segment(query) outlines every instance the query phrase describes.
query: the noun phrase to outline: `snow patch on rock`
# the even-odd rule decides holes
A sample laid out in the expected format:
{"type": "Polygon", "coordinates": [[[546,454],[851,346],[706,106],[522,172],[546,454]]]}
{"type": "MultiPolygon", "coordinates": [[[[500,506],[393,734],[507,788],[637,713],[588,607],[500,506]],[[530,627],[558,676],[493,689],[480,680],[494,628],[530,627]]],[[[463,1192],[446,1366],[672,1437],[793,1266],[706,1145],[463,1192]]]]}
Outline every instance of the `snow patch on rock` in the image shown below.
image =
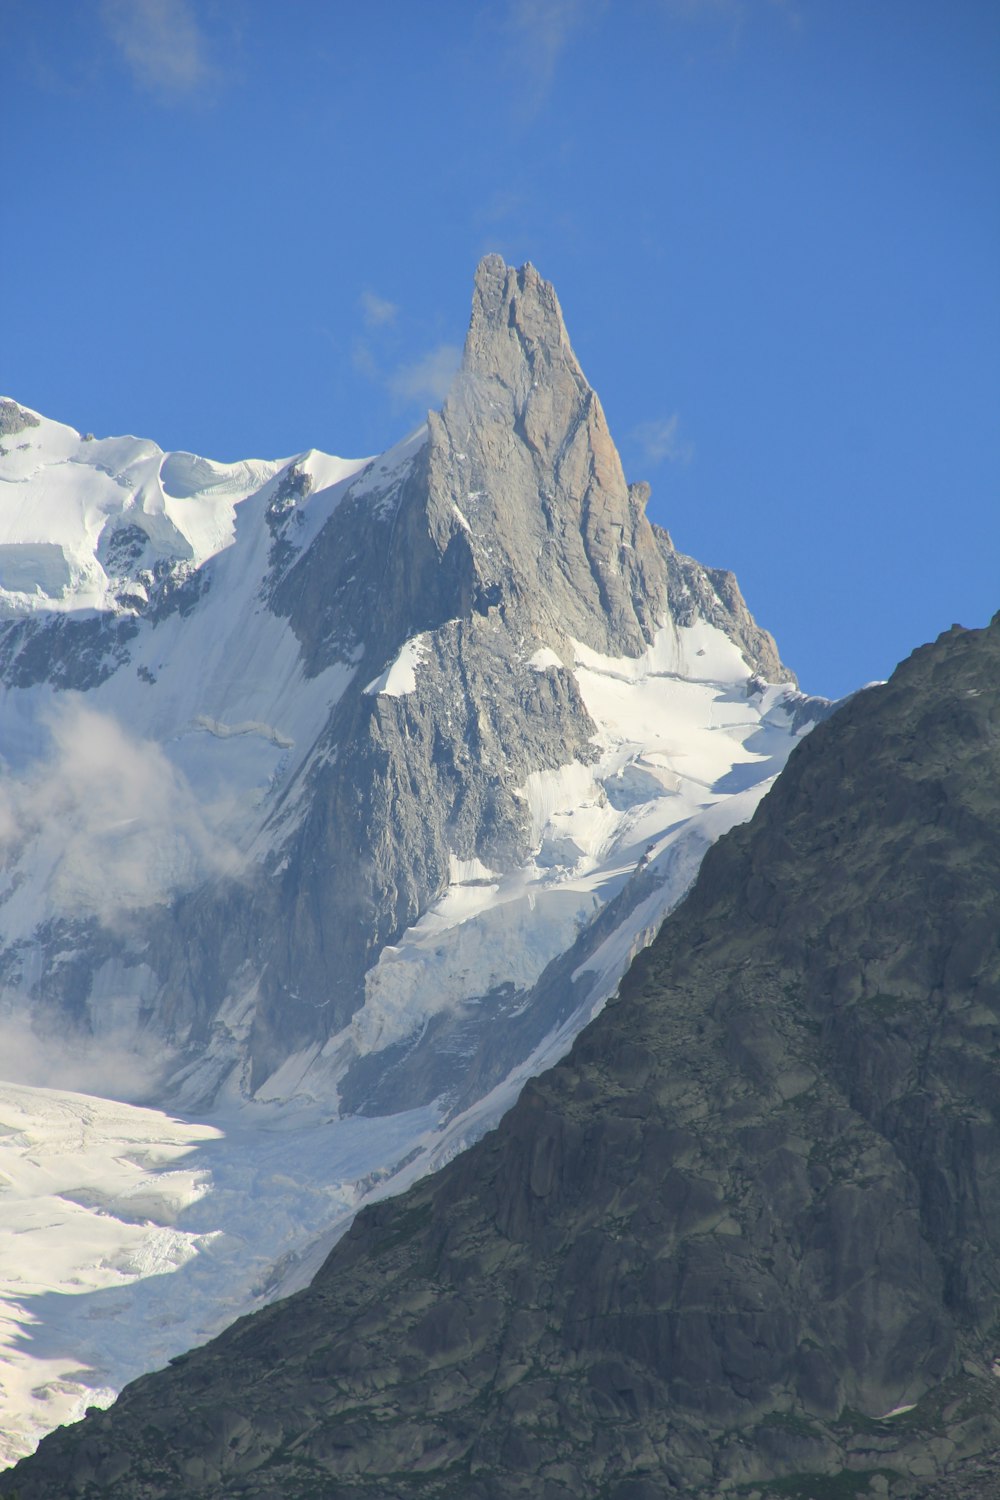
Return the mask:
{"type": "Polygon", "coordinates": [[[544,646],[537,649],[529,659],[528,664],[532,670],[540,673],[548,670],[561,668],[563,664],[557,653],[550,648],[544,646]]]}
{"type": "Polygon", "coordinates": [[[366,685],[363,691],[370,696],[380,695],[396,697],[405,696],[416,691],[416,668],[429,650],[429,640],[425,633],[406,641],[395,659],[385,671],[366,685]]]}

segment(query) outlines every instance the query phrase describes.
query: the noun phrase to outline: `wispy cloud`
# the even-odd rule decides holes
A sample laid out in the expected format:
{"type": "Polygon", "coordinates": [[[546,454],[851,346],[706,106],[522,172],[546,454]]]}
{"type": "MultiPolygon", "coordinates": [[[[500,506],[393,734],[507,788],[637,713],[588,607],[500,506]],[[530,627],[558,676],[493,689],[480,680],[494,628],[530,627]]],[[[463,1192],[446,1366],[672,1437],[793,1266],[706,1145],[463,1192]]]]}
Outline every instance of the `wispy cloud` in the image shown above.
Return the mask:
{"type": "Polygon", "coordinates": [[[366,325],[371,328],[383,327],[394,322],[398,312],[398,305],[369,290],[364,290],[359,299],[364,320],[366,325]]]}
{"type": "Polygon", "coordinates": [[[651,420],[634,427],[629,435],[639,446],[647,463],[656,465],[664,461],[683,464],[690,463],[694,456],[694,445],[681,434],[679,414],[675,412],[667,417],[651,420]]]}
{"type": "Polygon", "coordinates": [[[526,117],[531,118],[540,110],[549,95],[558,64],[571,38],[584,21],[603,7],[600,0],[509,0],[508,27],[512,37],[511,64],[521,82],[521,106],[526,117]]]}
{"type": "Polygon", "coordinates": [[[355,372],[387,393],[397,405],[438,404],[446,397],[461,361],[461,349],[450,343],[439,343],[416,358],[403,358],[403,350],[413,350],[415,329],[397,304],[368,288],[358,296],[358,305],[365,328],[353,340],[349,357],[355,372]]]}
{"type": "Polygon", "coordinates": [[[414,402],[420,400],[440,402],[446,397],[461,360],[461,350],[455,345],[444,343],[437,346],[415,362],[403,365],[396,369],[387,381],[387,387],[393,396],[404,402],[414,402]]]}
{"type": "Polygon", "coordinates": [[[137,86],[165,100],[200,94],[212,80],[215,70],[209,62],[207,42],[189,0],[101,0],[100,15],[109,38],[120,53],[137,86]]]}
{"type": "Polygon", "coordinates": [[[782,15],[791,28],[797,31],[803,27],[803,16],[797,0],[770,0],[771,8],[782,15]]]}
{"type": "Polygon", "coordinates": [[[186,780],[157,744],[132,737],[112,716],[99,713],[68,694],[50,718],[51,748],[48,758],[25,777],[0,780],[0,853],[9,869],[45,870],[50,914],[93,916],[110,927],[129,911],[151,907],[212,874],[236,873],[240,864],[235,850],[219,830],[226,809],[201,805],[186,780]]]}
{"type": "Polygon", "coordinates": [[[379,381],[380,373],[378,363],[372,350],[366,341],[362,339],[356,339],[352,345],[351,354],[351,363],[355,371],[367,379],[373,381],[379,381]]]}
{"type": "MultiPolygon", "coordinates": [[[[54,1034],[40,1017],[29,1017],[24,995],[7,993],[0,996],[0,1007],[11,1007],[11,1014],[0,1014],[0,1078],[26,1086],[70,1090],[128,1102],[142,1102],[161,1078],[171,1055],[162,1038],[144,1038],[134,1027],[104,1028],[98,1036],[64,1028],[62,1034],[54,1034]]],[[[106,1008],[115,1011],[114,998],[106,1008]]]]}

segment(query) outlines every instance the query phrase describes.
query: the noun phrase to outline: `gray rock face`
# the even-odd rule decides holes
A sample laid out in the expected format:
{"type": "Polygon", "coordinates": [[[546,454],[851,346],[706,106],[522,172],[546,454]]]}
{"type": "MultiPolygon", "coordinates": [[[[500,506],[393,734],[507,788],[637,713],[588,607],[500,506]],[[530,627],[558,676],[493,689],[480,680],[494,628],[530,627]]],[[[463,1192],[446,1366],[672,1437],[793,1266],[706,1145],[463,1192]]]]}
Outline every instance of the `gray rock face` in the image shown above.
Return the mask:
{"type": "Polygon", "coordinates": [[[690,897],[633,966],[618,997],[578,1039],[568,1059],[529,1087],[497,1131],[405,1195],[363,1212],[308,1290],[236,1325],[218,1340],[129,1388],[113,1409],[46,1438],[37,1454],[0,1479],[0,1494],[133,1497],[463,1497],[607,1495],[610,1500],[759,1493],[969,1497],[989,1494],[1000,1435],[1000,1387],[994,1369],[1000,1298],[1000,1125],[997,1110],[1000,1033],[1000,616],[984,631],[955,630],[914,654],[884,687],[858,695],[805,740],[756,816],[709,852],[690,897]]]}
{"type": "Polygon", "coordinates": [[[155,932],[151,951],[162,954],[172,994],[216,995],[261,946],[269,953],[269,969],[261,976],[252,1044],[258,1082],[290,1051],[340,1029],[363,1001],[363,975],[386,944],[395,941],[447,887],[450,851],[497,868],[513,867],[524,855],[528,837],[524,804],[514,793],[530,771],[592,756],[589,718],[570,675],[532,673],[506,631],[474,613],[430,632],[419,692],[399,698],[353,691],[337,704],[328,733],[329,743],[348,748],[317,765],[308,778],[305,816],[273,862],[286,868],[246,894],[236,886],[225,923],[216,908],[202,910],[197,895],[180,903],[169,927],[155,932]],[[219,927],[228,935],[219,951],[219,927]]]}
{"type": "Polygon", "coordinates": [[[28,429],[39,425],[38,420],[32,413],[26,410],[10,399],[4,398],[0,400],[0,438],[14,436],[28,429]]]}
{"type": "Polygon", "coordinates": [[[30,617],[0,623],[0,672],[6,684],[19,688],[28,688],[48,681],[58,690],[86,691],[106,680],[129,660],[128,643],[135,637],[138,627],[133,617],[113,617],[92,613],[82,620],[67,616],[30,617]]]}
{"type": "Polygon", "coordinates": [[[676,552],[668,535],[644,517],[648,486],[627,484],[598,398],[587,383],[570,346],[555,293],[530,264],[516,271],[491,255],[479,267],[462,367],[441,413],[429,413],[427,444],[410,468],[395,478],[375,507],[361,501],[343,503],[318,540],[274,592],[275,609],[291,618],[314,673],[333,660],[347,660],[365,637],[365,666],[385,663],[408,635],[435,629],[448,620],[497,611],[498,622],[544,642],[574,637],[606,655],[639,655],[667,617],[682,625],[697,617],[718,625],[737,641],[748,663],[772,683],[795,680],[780,663],[772,638],[753,623],[732,574],[702,568],[676,552]]]}
{"type": "Polygon", "coordinates": [[[462,370],[440,416],[431,416],[428,522],[439,543],[463,524],[482,592],[509,611],[526,601],[542,636],[569,634],[607,655],[639,654],[661,620],[667,592],[667,570],[663,553],[643,513],[641,494],[629,491],[599,401],[586,382],[569,345],[555,293],[530,265],[513,272],[495,255],[480,264],[462,370]]]}

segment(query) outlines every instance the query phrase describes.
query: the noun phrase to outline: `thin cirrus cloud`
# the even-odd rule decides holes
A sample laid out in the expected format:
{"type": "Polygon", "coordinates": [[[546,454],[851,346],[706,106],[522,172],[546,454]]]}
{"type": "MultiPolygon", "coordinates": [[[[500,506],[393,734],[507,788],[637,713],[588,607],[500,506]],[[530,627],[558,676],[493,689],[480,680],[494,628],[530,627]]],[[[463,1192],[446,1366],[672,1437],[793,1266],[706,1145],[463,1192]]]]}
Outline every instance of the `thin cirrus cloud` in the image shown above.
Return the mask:
{"type": "Polygon", "coordinates": [[[400,366],[387,380],[387,386],[391,395],[403,402],[414,402],[420,400],[440,402],[446,397],[461,361],[461,350],[455,345],[443,343],[426,353],[422,358],[412,363],[400,366]]]}
{"type": "Polygon", "coordinates": [[[398,311],[398,305],[369,290],[364,290],[359,299],[363,318],[366,325],[371,328],[384,327],[391,324],[395,321],[398,311]]]}
{"type": "MultiPolygon", "coordinates": [[[[531,123],[547,104],[562,57],[578,32],[602,18],[609,10],[608,0],[508,0],[504,25],[509,39],[509,64],[519,82],[514,105],[524,124],[531,123]]],[[[782,15],[791,27],[799,29],[801,22],[798,0],[651,0],[668,24],[683,29],[691,23],[714,23],[727,29],[731,43],[737,43],[746,24],[758,18],[763,9],[782,15]]]]}
{"type": "Polygon", "coordinates": [[[386,373],[382,362],[390,345],[395,344],[399,305],[366,288],[357,299],[367,334],[354,340],[350,357],[354,370],[365,378],[381,385],[397,403],[410,404],[417,402],[438,403],[446,396],[461,360],[461,349],[450,343],[440,343],[415,360],[398,364],[386,373]]]}
{"type": "Polygon", "coordinates": [[[351,354],[351,363],[354,370],[368,380],[373,381],[379,381],[380,373],[378,363],[373,352],[367,343],[362,339],[356,339],[352,345],[351,354]]]}
{"type": "Polygon", "coordinates": [[[542,108],[548,97],[559,61],[573,35],[583,23],[602,8],[602,0],[510,0],[507,16],[507,27],[511,40],[511,63],[520,81],[522,111],[529,119],[542,108]]]}
{"type": "Polygon", "coordinates": [[[642,423],[632,429],[630,435],[634,442],[638,444],[647,463],[655,465],[665,461],[682,464],[690,463],[694,456],[694,445],[682,435],[679,414],[675,412],[667,416],[642,423]]]}
{"type": "Polygon", "coordinates": [[[207,42],[189,0],[102,0],[100,14],[107,35],[120,54],[138,87],[163,99],[169,100],[196,95],[211,81],[215,71],[209,60],[207,42]]]}
{"type": "Polygon", "coordinates": [[[9,777],[0,782],[0,856],[13,871],[29,846],[50,872],[49,889],[55,913],[77,917],[94,917],[110,928],[129,912],[156,906],[210,876],[239,874],[240,861],[236,850],[222,831],[228,807],[202,803],[157,743],[136,739],[111,715],[100,713],[68,693],[50,715],[51,753],[24,778],[9,777]]]}

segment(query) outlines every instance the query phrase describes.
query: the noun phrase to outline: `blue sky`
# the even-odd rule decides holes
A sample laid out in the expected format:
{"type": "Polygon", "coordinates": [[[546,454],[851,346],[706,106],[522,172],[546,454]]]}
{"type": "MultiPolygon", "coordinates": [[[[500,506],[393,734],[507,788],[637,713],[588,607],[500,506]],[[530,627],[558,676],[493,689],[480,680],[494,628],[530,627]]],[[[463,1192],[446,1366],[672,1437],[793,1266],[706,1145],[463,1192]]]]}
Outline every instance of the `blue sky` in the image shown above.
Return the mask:
{"type": "Polygon", "coordinates": [[[734,569],[751,606],[807,689],[837,695],[889,672],[900,657],[953,622],[982,625],[1000,605],[1000,6],[980,0],[375,0],[365,6],[309,0],[0,0],[0,121],[6,146],[0,229],[3,260],[0,390],[84,430],[133,433],[218,458],[287,455],[311,446],[353,456],[387,447],[437,402],[465,330],[474,263],[486,250],[533,262],[557,287],[576,351],[604,403],[629,476],[653,483],[650,515],[702,562],[734,569]]]}

